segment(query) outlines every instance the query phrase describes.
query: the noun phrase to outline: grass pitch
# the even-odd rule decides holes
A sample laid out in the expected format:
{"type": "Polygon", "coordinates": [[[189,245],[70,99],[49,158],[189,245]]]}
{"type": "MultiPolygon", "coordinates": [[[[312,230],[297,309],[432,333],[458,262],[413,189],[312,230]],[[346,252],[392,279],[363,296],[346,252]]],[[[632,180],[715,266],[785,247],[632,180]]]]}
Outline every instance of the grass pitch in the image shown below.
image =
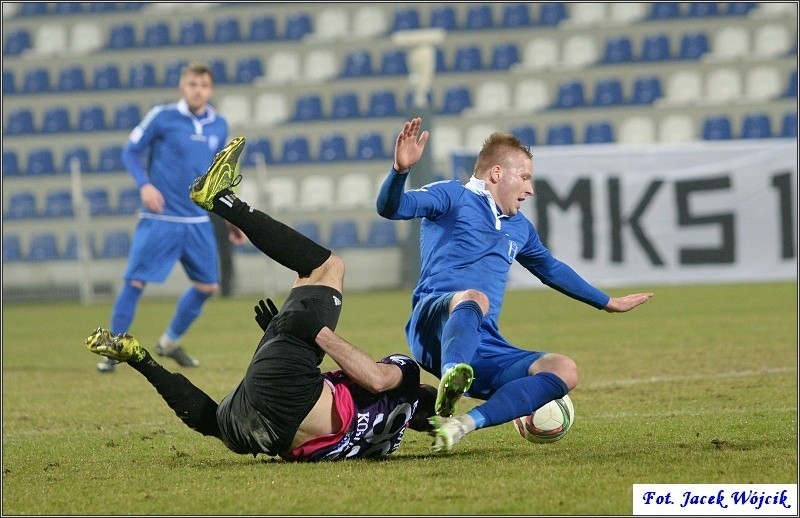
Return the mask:
{"type": "MultiPolygon", "coordinates": [[[[96,326],[108,326],[110,302],[83,307],[76,304],[7,305],[3,307],[3,514],[256,514],[267,515],[530,514],[630,514],[633,483],[797,483],[797,283],[649,287],[609,290],[614,296],[637,291],[655,291],[655,298],[628,314],[606,314],[546,289],[508,293],[500,325],[508,339],[523,347],[567,354],[577,361],[582,381],[571,394],[576,410],[575,425],[561,442],[534,446],[519,437],[511,424],[477,431],[460,442],[451,456],[432,456],[429,436],[409,431],[399,451],[387,460],[299,464],[233,454],[215,439],[206,438],[184,426],[143,378],[124,364],[112,375],[98,375],[94,366],[99,357],[86,351],[84,340],[96,326]]],[[[199,369],[182,369],[166,360],[164,366],[183,373],[218,401],[240,380],[261,333],[252,317],[253,299],[214,299],[184,339],[185,346],[203,362],[199,369]]],[[[377,358],[392,352],[407,352],[402,332],[411,299],[406,291],[346,295],[338,332],[377,358]]],[[[144,299],[131,331],[150,351],[172,312],[174,300],[144,299]]],[[[463,411],[480,402],[465,398],[459,405],[463,411]]],[[[334,367],[328,358],[322,367],[334,367]]]]}

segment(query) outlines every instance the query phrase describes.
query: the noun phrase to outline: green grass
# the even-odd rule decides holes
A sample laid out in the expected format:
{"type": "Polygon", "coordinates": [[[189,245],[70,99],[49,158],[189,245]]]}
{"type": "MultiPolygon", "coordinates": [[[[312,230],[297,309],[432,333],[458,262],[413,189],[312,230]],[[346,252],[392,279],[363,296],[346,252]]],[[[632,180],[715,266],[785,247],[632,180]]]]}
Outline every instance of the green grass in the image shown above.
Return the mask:
{"type": "MultiPolygon", "coordinates": [[[[565,353],[578,362],[582,383],[571,393],[576,409],[575,425],[561,442],[535,446],[520,439],[511,424],[481,430],[465,438],[450,456],[431,456],[429,437],[409,431],[399,451],[388,460],[301,464],[235,455],[218,442],[187,429],[139,374],[123,365],[113,376],[95,373],[96,356],[85,350],[84,339],[95,327],[108,325],[110,302],[83,307],[76,304],[6,305],[3,309],[3,514],[626,514],[630,514],[633,483],[797,483],[797,283],[640,288],[657,293],[651,301],[629,314],[599,312],[547,289],[508,293],[500,326],[511,341],[526,348],[565,353]]],[[[218,401],[239,381],[261,333],[252,317],[253,299],[212,299],[183,342],[203,363],[199,369],[181,371],[218,401]]],[[[409,293],[400,291],[347,295],[338,331],[377,358],[391,352],[407,352],[402,332],[409,305],[409,293]]],[[[150,350],[172,312],[173,301],[145,299],[140,307],[132,332],[150,350]]],[[[479,402],[466,398],[459,406],[465,410],[479,402]]],[[[610,290],[614,296],[640,290],[610,290]]]]}

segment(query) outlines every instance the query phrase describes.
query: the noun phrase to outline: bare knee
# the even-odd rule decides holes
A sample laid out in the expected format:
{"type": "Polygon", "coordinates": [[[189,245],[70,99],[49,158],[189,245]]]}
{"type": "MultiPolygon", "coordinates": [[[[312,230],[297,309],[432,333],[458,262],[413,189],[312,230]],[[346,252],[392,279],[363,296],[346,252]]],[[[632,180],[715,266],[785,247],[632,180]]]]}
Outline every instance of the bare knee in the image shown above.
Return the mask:
{"type": "Polygon", "coordinates": [[[576,362],[572,358],[556,353],[547,353],[532,363],[529,369],[529,374],[532,375],[542,372],[550,372],[558,376],[567,386],[569,390],[573,390],[578,384],[578,371],[576,362]]]}
{"type": "Polygon", "coordinates": [[[202,293],[208,295],[213,295],[219,292],[220,286],[215,283],[213,284],[194,282],[195,288],[202,293]]]}
{"type": "Polygon", "coordinates": [[[469,289],[455,294],[450,303],[450,311],[452,312],[455,307],[462,302],[467,301],[472,301],[478,304],[483,314],[485,315],[489,312],[490,305],[488,297],[481,291],[473,289],[469,289]]]}
{"type": "Polygon", "coordinates": [[[294,287],[305,285],[325,285],[336,289],[341,292],[343,288],[343,282],[345,271],[344,259],[333,253],[321,265],[313,270],[309,277],[299,278],[295,281],[294,287]]]}

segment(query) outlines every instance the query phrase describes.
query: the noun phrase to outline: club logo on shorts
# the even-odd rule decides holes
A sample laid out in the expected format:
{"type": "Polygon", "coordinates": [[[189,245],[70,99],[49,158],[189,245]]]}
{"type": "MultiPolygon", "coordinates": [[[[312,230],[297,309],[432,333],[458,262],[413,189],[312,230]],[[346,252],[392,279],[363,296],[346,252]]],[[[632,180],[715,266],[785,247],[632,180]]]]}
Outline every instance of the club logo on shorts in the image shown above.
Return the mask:
{"type": "Polygon", "coordinates": [[[342,304],[341,300],[337,297],[336,296],[332,296],[334,301],[335,306],[339,306],[342,304]]]}

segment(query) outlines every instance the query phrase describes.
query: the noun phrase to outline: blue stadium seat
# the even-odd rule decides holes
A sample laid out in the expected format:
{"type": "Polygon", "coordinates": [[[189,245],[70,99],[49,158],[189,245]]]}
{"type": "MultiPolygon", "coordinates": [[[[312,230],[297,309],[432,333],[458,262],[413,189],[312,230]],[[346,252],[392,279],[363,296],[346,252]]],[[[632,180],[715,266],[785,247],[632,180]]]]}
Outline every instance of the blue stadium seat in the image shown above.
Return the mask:
{"type": "Polygon", "coordinates": [[[343,72],[343,77],[363,77],[373,75],[372,60],[370,53],[364,50],[356,50],[348,53],[345,58],[345,64],[343,72]]]}
{"type": "Polygon", "coordinates": [[[259,17],[253,18],[250,23],[250,28],[248,37],[251,42],[256,42],[273,41],[278,39],[277,25],[274,16],[265,15],[259,17]]]}
{"type": "Polygon", "coordinates": [[[491,65],[491,69],[496,70],[507,70],[520,61],[519,52],[519,48],[515,43],[511,42],[512,43],[499,44],[492,48],[491,65]]]}
{"type": "Polygon", "coordinates": [[[530,27],[532,24],[532,20],[529,8],[529,4],[525,3],[510,3],[504,5],[502,16],[501,27],[505,29],[510,29],[530,27]]]}
{"type": "Polygon", "coordinates": [[[180,27],[179,38],[179,44],[184,46],[199,45],[206,43],[206,36],[205,25],[202,20],[193,19],[195,20],[187,20],[182,23],[180,27]]]}
{"type": "Polygon", "coordinates": [[[116,145],[111,145],[100,148],[97,169],[98,172],[114,172],[127,171],[122,160],[122,154],[123,150],[122,146],[116,145]]]}
{"type": "Polygon", "coordinates": [[[561,2],[546,2],[540,4],[539,18],[538,25],[551,27],[558,26],[563,20],[567,18],[567,12],[565,3],[561,2]]]}
{"type": "Polygon", "coordinates": [[[584,141],[585,144],[597,144],[614,142],[613,130],[611,124],[605,121],[600,121],[598,122],[592,122],[587,124],[585,128],[584,141]]]}
{"type": "Polygon", "coordinates": [[[55,107],[48,108],[43,112],[41,130],[42,133],[57,133],[70,131],[71,127],[69,112],[65,106],[53,106],[55,107]]]}
{"type": "Polygon", "coordinates": [[[741,138],[747,139],[772,138],[771,122],[768,114],[764,113],[752,113],[744,116],[742,126],[741,138]]]}
{"type": "Polygon", "coordinates": [[[156,73],[154,64],[149,62],[139,62],[131,64],[129,71],[129,79],[128,86],[135,89],[144,88],[152,88],[157,86],[156,77],[156,73]]]}
{"type": "Polygon", "coordinates": [[[382,54],[380,72],[381,75],[408,75],[408,69],[406,55],[405,51],[398,49],[391,49],[386,51],[382,54]]]}
{"type": "Polygon", "coordinates": [[[145,31],[143,41],[142,43],[144,47],[154,47],[167,46],[171,44],[170,28],[166,22],[160,21],[149,22],[145,27],[145,31]]]}
{"type": "Polygon", "coordinates": [[[336,133],[334,134],[328,134],[323,136],[320,141],[319,160],[324,162],[335,161],[339,161],[348,159],[346,137],[342,134],[336,133]]]}
{"type": "Polygon", "coordinates": [[[166,63],[165,68],[165,72],[163,86],[168,87],[178,87],[180,82],[181,73],[185,66],[190,63],[186,60],[180,59],[166,63]]]}
{"type": "Polygon", "coordinates": [[[397,106],[396,96],[393,90],[381,90],[371,93],[368,103],[367,116],[372,117],[390,117],[397,116],[399,113],[397,106]]]}
{"type": "Polygon", "coordinates": [[[719,6],[717,2],[688,2],[688,10],[687,17],[701,17],[716,16],[720,14],[719,6]]]}
{"type": "Polygon", "coordinates": [[[298,12],[287,16],[285,24],[284,38],[288,40],[301,40],[304,36],[313,32],[311,16],[307,13],[303,12],[298,12]]]}
{"type": "Polygon", "coordinates": [[[648,17],[652,20],[661,20],[676,19],[681,17],[680,5],[679,2],[656,2],[651,4],[651,10],[648,17]]]}
{"type": "Polygon", "coordinates": [[[104,110],[101,105],[93,105],[80,108],[77,129],[80,131],[103,131],[107,129],[104,110]]]}
{"type": "Polygon", "coordinates": [[[50,75],[49,70],[39,67],[26,70],[23,85],[23,92],[29,94],[47,92],[51,90],[50,75]]]}
{"type": "Polygon", "coordinates": [[[494,22],[493,13],[490,5],[486,4],[474,4],[468,5],[466,17],[465,29],[472,30],[477,30],[490,29],[494,27],[494,22]]]}
{"type": "Polygon", "coordinates": [[[94,71],[93,88],[97,90],[117,89],[122,87],[119,67],[115,64],[109,64],[96,67],[94,71]]]}
{"type": "Polygon", "coordinates": [[[398,239],[395,221],[384,219],[375,219],[370,221],[367,238],[366,246],[374,248],[387,247],[393,247],[398,245],[398,239]]]}
{"type": "Polygon", "coordinates": [[[124,215],[135,214],[142,206],[140,194],[138,187],[125,187],[120,190],[118,196],[118,200],[116,212],[119,214],[124,215]]]}
{"type": "Polygon", "coordinates": [[[50,218],[65,218],[72,217],[74,213],[72,199],[72,193],[68,190],[63,189],[49,192],[46,196],[45,203],[44,216],[50,218]]]}
{"type": "Polygon", "coordinates": [[[63,255],[63,259],[68,260],[77,260],[79,257],[79,249],[78,247],[79,243],[77,234],[73,232],[69,234],[63,255]]]}
{"type": "Polygon", "coordinates": [[[421,27],[420,14],[418,10],[414,7],[403,7],[395,9],[392,30],[392,31],[409,30],[417,29],[421,27]]]}
{"type": "Polygon", "coordinates": [[[551,145],[571,145],[575,143],[574,130],[571,124],[567,123],[561,124],[551,124],[548,128],[546,141],[548,146],[551,145]]]}
{"type": "Polygon", "coordinates": [[[216,19],[212,41],[216,44],[220,44],[235,43],[241,41],[241,30],[239,20],[233,17],[216,19]]]}
{"type": "Polygon", "coordinates": [[[228,77],[226,60],[222,59],[213,59],[208,62],[208,65],[211,70],[214,80],[214,84],[225,84],[229,82],[230,78],[228,77]]]}
{"type": "Polygon", "coordinates": [[[263,65],[261,59],[258,57],[247,57],[239,59],[236,64],[235,81],[238,83],[250,83],[255,79],[264,75],[263,65]]]}
{"type": "Polygon", "coordinates": [[[249,166],[255,166],[258,162],[255,156],[260,155],[265,164],[273,163],[273,153],[271,141],[266,138],[259,138],[248,143],[245,149],[243,164],[249,166]]]}
{"type": "Polygon", "coordinates": [[[54,174],[55,172],[54,160],[52,151],[48,148],[39,148],[29,152],[27,160],[27,165],[26,174],[33,175],[54,174]]]}
{"type": "Polygon", "coordinates": [[[112,214],[108,191],[103,187],[98,187],[85,190],[84,195],[89,207],[89,211],[91,216],[107,215],[112,214]]]}
{"type": "Polygon", "coordinates": [[[709,44],[708,35],[702,31],[696,31],[694,32],[688,32],[683,34],[680,41],[679,55],[679,59],[692,60],[696,60],[698,59],[709,51],[709,44]]]}
{"type": "Polygon", "coordinates": [[[330,231],[329,248],[336,250],[357,247],[361,244],[358,235],[358,229],[356,221],[352,220],[341,220],[332,222],[330,226],[330,231]]]}
{"type": "Polygon", "coordinates": [[[524,146],[532,147],[537,144],[537,134],[536,130],[533,126],[529,125],[522,125],[520,126],[515,126],[510,129],[511,134],[518,138],[524,146]]]}
{"type": "Polygon", "coordinates": [[[483,67],[480,47],[478,45],[466,44],[456,48],[454,61],[452,71],[457,72],[469,72],[480,71],[483,67]]]}
{"type": "Polygon", "coordinates": [[[782,120],[781,125],[781,130],[780,137],[785,138],[797,138],[798,134],[798,123],[797,112],[785,114],[782,120]]]}
{"type": "Polygon", "coordinates": [[[384,150],[383,138],[381,134],[376,132],[369,132],[358,135],[356,145],[356,154],[355,158],[358,160],[363,160],[382,159],[386,157],[384,150]]]}
{"type": "MultiPolygon", "coordinates": [[[[408,90],[406,93],[405,102],[405,107],[407,111],[415,107],[414,103],[415,93],[413,90],[408,90]]],[[[433,93],[429,90],[426,95],[426,106],[433,106],[433,93]]]]}
{"type": "Polygon", "coordinates": [[[2,251],[3,253],[3,263],[14,262],[22,261],[22,249],[20,239],[17,234],[4,234],[3,239],[2,251]]]}
{"type": "Polygon", "coordinates": [[[47,2],[24,2],[20,4],[20,9],[18,14],[20,17],[37,16],[47,15],[50,14],[47,2]]]}
{"type": "Polygon", "coordinates": [[[110,49],[129,49],[137,46],[136,39],[136,34],[135,27],[130,23],[123,23],[112,26],[109,33],[109,37],[107,47],[110,49]]]}
{"type": "Polygon", "coordinates": [[[83,173],[91,172],[92,170],[89,151],[87,147],[82,145],[78,145],[65,150],[62,161],[62,166],[61,171],[64,173],[70,173],[72,160],[77,159],[79,164],[80,170],[83,173]]]}
{"type": "Polygon", "coordinates": [[[757,6],[757,2],[728,2],[727,7],[726,14],[733,16],[745,16],[749,14],[749,12],[757,6]]]}
{"type": "Polygon", "coordinates": [[[16,87],[15,76],[13,71],[8,69],[3,69],[2,82],[2,91],[3,95],[16,93],[16,87]]]}
{"type": "Polygon", "coordinates": [[[78,2],[56,2],[54,5],[54,13],[61,15],[67,15],[80,13],[84,12],[82,3],[78,2]]]}
{"type": "Polygon", "coordinates": [[[711,116],[706,118],[703,124],[703,131],[702,135],[704,140],[726,140],[732,138],[732,127],[730,118],[727,116],[722,115],[718,116],[711,116]]]}
{"type": "Polygon", "coordinates": [[[652,104],[654,101],[662,96],[662,87],[660,79],[658,76],[646,76],[644,77],[637,77],[634,82],[633,88],[633,92],[631,100],[632,104],[652,104]]]}
{"type": "Polygon", "coordinates": [[[447,70],[444,53],[443,49],[440,47],[436,47],[435,52],[435,60],[436,58],[435,70],[437,73],[444,72],[447,70]]]}
{"type": "Polygon", "coordinates": [[[25,108],[21,108],[9,113],[8,122],[5,132],[8,135],[26,135],[36,133],[32,110],[25,108]]]}
{"type": "Polygon", "coordinates": [[[306,95],[302,95],[296,99],[295,112],[293,118],[294,121],[314,121],[324,119],[323,113],[322,100],[320,96],[315,94],[308,94],[306,95]]]}
{"type": "Polygon", "coordinates": [[[295,163],[301,163],[310,161],[310,146],[307,138],[303,136],[287,137],[283,142],[281,161],[288,164],[295,163]]]}
{"type": "Polygon", "coordinates": [[[584,105],[584,91],[583,84],[577,80],[571,80],[560,84],[557,91],[556,100],[554,107],[559,109],[579,107],[584,105]]]}
{"type": "Polygon", "coordinates": [[[596,82],[593,103],[594,106],[613,106],[623,104],[623,96],[622,85],[619,79],[607,79],[596,82]]]}
{"type": "Polygon", "coordinates": [[[358,97],[356,93],[347,91],[349,92],[336,93],[332,99],[331,118],[336,119],[356,118],[360,116],[358,97]]]}
{"type": "Polygon", "coordinates": [[[12,176],[16,176],[20,174],[19,160],[16,152],[11,150],[4,150],[2,153],[2,177],[12,176]]]}
{"type": "Polygon", "coordinates": [[[93,13],[106,13],[115,12],[122,7],[121,3],[117,2],[91,2],[88,6],[88,10],[93,13]]]}
{"type": "Polygon", "coordinates": [[[32,235],[31,239],[27,260],[33,262],[40,262],[58,260],[60,257],[58,251],[57,239],[54,233],[40,233],[32,235]]]}
{"type": "Polygon", "coordinates": [[[783,95],[785,97],[797,97],[798,93],[798,70],[796,69],[790,73],[788,81],[787,87],[783,95]]]}
{"type": "Polygon", "coordinates": [[[135,103],[125,103],[116,106],[114,112],[113,129],[118,130],[131,130],[143,119],[140,110],[139,105],[135,103]]]}
{"type": "Polygon", "coordinates": [[[130,250],[131,240],[129,233],[126,230],[108,231],[104,238],[102,250],[100,254],[100,258],[105,259],[117,259],[127,257],[130,250]]]}
{"type": "Polygon", "coordinates": [[[24,28],[8,31],[3,48],[3,56],[17,56],[21,54],[32,47],[32,39],[29,30],[24,28]]]}
{"type": "Polygon", "coordinates": [[[632,41],[630,37],[626,36],[621,36],[617,37],[611,37],[607,39],[602,62],[606,64],[627,63],[633,61],[632,41]]]}
{"type": "Polygon", "coordinates": [[[4,219],[19,219],[34,218],[38,216],[38,212],[35,194],[30,191],[19,191],[11,194],[5,208],[4,219]]]}
{"type": "Polygon", "coordinates": [[[293,227],[296,231],[315,242],[321,245],[321,235],[319,226],[316,222],[310,221],[297,222],[293,227]]]}
{"type": "Polygon", "coordinates": [[[651,62],[661,61],[670,59],[671,55],[669,37],[665,34],[661,33],[659,34],[651,34],[644,37],[642,44],[642,52],[640,56],[640,61],[651,62]]]}
{"type": "Polygon", "coordinates": [[[448,5],[434,8],[431,12],[429,26],[433,28],[441,28],[445,30],[452,31],[457,29],[457,25],[455,7],[448,5]]]}
{"type": "Polygon", "coordinates": [[[463,110],[472,106],[471,93],[467,86],[455,86],[445,90],[441,111],[440,113],[444,115],[453,115],[460,114],[463,110]]]}

